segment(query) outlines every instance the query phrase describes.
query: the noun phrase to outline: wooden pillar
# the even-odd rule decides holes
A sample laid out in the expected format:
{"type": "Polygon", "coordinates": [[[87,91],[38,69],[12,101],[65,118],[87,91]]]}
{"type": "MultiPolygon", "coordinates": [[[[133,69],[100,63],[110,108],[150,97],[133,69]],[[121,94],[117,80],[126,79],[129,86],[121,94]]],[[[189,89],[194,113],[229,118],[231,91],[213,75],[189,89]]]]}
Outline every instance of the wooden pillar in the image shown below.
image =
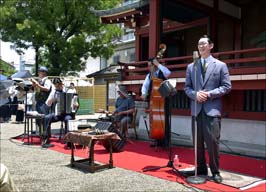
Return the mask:
{"type": "Polygon", "coordinates": [[[161,23],[160,16],[160,1],[162,0],[150,0],[149,3],[149,57],[155,57],[157,54],[160,38],[160,27],[161,23]]]}
{"type": "MultiPolygon", "coordinates": [[[[140,34],[135,32],[135,61],[140,61],[141,59],[141,53],[140,55],[141,51],[141,46],[140,48],[141,44],[141,36],[140,34]]],[[[140,30],[139,29],[139,27],[136,27],[136,31],[140,30]]]]}
{"type": "Polygon", "coordinates": [[[218,23],[217,19],[218,15],[217,13],[219,12],[219,2],[218,0],[214,0],[213,3],[213,8],[209,18],[208,35],[210,36],[214,44],[213,52],[217,52],[218,50],[218,23]]]}
{"type": "MultiPolygon", "coordinates": [[[[242,43],[241,34],[242,32],[241,25],[240,21],[234,21],[234,36],[233,34],[234,42],[234,50],[241,50],[242,46],[241,41],[242,43]]],[[[235,57],[233,58],[240,58],[240,54],[236,54],[234,55],[235,57]]]]}

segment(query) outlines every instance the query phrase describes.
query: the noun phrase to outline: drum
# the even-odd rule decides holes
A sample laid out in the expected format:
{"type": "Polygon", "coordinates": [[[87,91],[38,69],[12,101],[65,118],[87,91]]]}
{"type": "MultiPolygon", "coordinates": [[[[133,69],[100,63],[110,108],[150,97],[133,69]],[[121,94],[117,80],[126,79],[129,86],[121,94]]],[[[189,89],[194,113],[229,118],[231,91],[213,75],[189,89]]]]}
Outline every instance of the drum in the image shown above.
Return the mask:
{"type": "MultiPolygon", "coordinates": [[[[121,139],[122,140],[112,140],[112,148],[113,152],[117,152],[122,151],[122,149],[125,145],[126,144],[126,140],[118,129],[113,125],[108,128],[109,133],[110,132],[113,132],[117,134],[121,139]]],[[[110,145],[108,140],[104,140],[103,142],[102,140],[102,143],[106,150],[109,151],[109,149],[110,145]]]]}

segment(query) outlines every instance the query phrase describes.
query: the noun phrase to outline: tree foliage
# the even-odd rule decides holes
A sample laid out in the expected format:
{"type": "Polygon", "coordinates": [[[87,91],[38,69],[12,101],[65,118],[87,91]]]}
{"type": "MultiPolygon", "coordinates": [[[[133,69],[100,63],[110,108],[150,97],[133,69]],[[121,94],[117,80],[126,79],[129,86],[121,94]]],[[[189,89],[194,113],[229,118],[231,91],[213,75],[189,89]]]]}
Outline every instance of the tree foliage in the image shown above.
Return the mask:
{"type": "Polygon", "coordinates": [[[3,70],[2,74],[8,77],[15,73],[16,72],[14,68],[13,70],[13,68],[9,66],[9,64],[0,59],[0,69],[3,70]]]}
{"type": "MultiPolygon", "coordinates": [[[[89,57],[95,57],[99,56],[107,58],[112,55],[114,47],[111,40],[121,35],[121,30],[115,25],[111,25],[101,24],[99,18],[95,15],[93,10],[99,10],[108,9],[114,7],[121,0],[0,0],[0,32],[3,40],[15,43],[17,48],[23,48],[34,47],[38,53],[39,63],[48,66],[51,72],[50,75],[57,75],[71,71],[79,71],[84,69],[85,65],[85,60],[89,57]]],[[[16,49],[19,53],[22,49],[16,49]]]]}

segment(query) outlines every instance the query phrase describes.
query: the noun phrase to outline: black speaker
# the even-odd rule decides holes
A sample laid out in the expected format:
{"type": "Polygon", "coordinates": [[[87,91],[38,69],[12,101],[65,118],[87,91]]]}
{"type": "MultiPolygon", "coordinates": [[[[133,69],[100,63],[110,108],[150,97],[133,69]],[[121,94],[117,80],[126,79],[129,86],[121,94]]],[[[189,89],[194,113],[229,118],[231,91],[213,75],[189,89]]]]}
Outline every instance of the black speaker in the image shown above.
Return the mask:
{"type": "Polygon", "coordinates": [[[177,92],[177,90],[173,86],[168,80],[164,80],[166,81],[163,81],[158,89],[159,92],[162,97],[166,97],[175,95],[177,92]]]}

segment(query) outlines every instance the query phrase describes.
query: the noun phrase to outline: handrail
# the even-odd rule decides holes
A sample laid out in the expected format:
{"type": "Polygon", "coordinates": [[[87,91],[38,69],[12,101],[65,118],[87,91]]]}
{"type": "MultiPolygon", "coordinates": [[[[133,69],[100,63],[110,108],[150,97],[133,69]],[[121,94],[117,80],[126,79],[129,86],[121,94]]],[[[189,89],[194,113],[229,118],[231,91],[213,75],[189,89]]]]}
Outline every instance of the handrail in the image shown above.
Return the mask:
{"type": "MultiPolygon", "coordinates": [[[[265,70],[261,70],[262,65],[252,65],[255,63],[266,62],[266,55],[260,55],[266,52],[266,47],[261,48],[257,48],[238,50],[228,51],[213,53],[214,57],[218,58],[222,56],[227,56],[227,58],[221,60],[227,64],[231,73],[241,74],[241,70],[245,74],[249,74],[248,68],[253,69],[249,72],[260,74],[265,72],[265,70]],[[252,52],[253,56],[248,55],[246,56],[243,54],[251,54],[252,52]],[[237,56],[233,60],[232,55],[237,56]],[[254,54],[260,54],[255,56],[254,54]],[[254,69],[257,68],[258,70],[254,69]]],[[[122,68],[122,80],[140,80],[141,77],[148,72],[147,61],[137,61],[139,62],[123,63],[119,63],[122,68]]],[[[165,64],[168,68],[174,72],[178,71],[183,73],[189,63],[193,61],[192,55],[188,55],[190,56],[185,56],[161,59],[160,62],[165,64]]],[[[171,76],[175,77],[177,73],[173,73],[171,76]]]]}
{"type": "Polygon", "coordinates": [[[251,53],[257,52],[261,52],[266,51],[266,47],[261,47],[263,48],[255,48],[249,49],[235,50],[231,51],[219,52],[213,54],[213,55],[218,57],[219,56],[223,55],[236,54],[251,53]]]}

